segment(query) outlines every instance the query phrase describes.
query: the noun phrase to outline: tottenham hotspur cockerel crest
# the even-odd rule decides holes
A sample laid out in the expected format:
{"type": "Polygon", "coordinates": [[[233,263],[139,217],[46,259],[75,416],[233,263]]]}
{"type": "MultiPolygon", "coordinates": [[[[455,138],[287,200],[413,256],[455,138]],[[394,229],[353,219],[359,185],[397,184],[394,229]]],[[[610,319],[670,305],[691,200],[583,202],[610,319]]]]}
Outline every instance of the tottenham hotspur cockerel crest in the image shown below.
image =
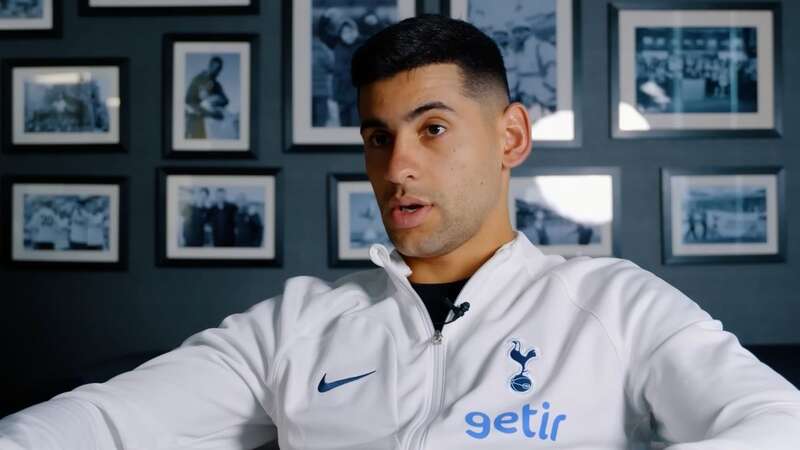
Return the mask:
{"type": "Polygon", "coordinates": [[[533,382],[529,375],[526,367],[529,360],[537,358],[537,348],[531,348],[526,351],[522,348],[521,342],[517,338],[510,341],[512,346],[508,354],[512,360],[519,364],[520,368],[519,372],[513,375],[510,380],[510,388],[516,392],[527,392],[533,388],[533,382]]]}

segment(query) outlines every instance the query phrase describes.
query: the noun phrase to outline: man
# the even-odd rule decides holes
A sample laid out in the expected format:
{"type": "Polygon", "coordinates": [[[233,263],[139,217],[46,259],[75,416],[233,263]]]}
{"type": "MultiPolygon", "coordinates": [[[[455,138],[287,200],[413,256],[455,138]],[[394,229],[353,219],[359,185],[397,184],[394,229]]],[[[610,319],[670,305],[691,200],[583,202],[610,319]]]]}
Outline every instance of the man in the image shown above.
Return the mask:
{"type": "Polygon", "coordinates": [[[238,210],[235,216],[235,246],[240,247],[257,247],[261,246],[263,238],[263,224],[255,205],[248,204],[246,197],[244,193],[237,194],[236,203],[238,210]]]}
{"type": "Polygon", "coordinates": [[[392,25],[365,43],[354,56],[352,74],[358,92],[367,171],[395,252],[376,244],[369,253],[378,268],[349,275],[331,284],[309,276],[289,279],[282,294],[189,339],[183,346],[103,385],[89,385],[0,421],[2,450],[26,445],[37,448],[249,448],[277,437],[281,449],[521,449],[544,448],[605,450],[639,448],[655,429],[671,450],[795,450],[800,439],[800,392],[742,348],[733,336],[674,288],[626,260],[546,257],[510,225],[506,199],[511,169],[523,163],[530,152],[530,125],[524,105],[509,102],[502,58],[492,40],[467,23],[436,16],[422,16],[392,25]]]}
{"type": "Polygon", "coordinates": [[[31,235],[32,250],[54,250],[59,221],[56,213],[52,207],[52,201],[46,199],[41,201],[38,207],[31,217],[26,226],[31,235]]]}
{"type": "Polygon", "coordinates": [[[205,125],[206,118],[221,120],[225,117],[225,108],[229,102],[222,85],[218,82],[218,77],[223,68],[222,58],[218,56],[210,57],[208,68],[192,78],[186,93],[185,100],[186,139],[204,139],[212,137],[208,135],[205,125]]]}
{"type": "Polygon", "coordinates": [[[181,212],[183,222],[182,229],[184,246],[189,247],[201,247],[205,245],[205,227],[209,220],[209,210],[207,206],[209,195],[209,190],[205,187],[194,187],[192,190],[192,203],[185,205],[181,212]]]}
{"type": "Polygon", "coordinates": [[[227,201],[227,192],[225,188],[220,187],[215,190],[215,200],[208,213],[212,231],[213,243],[214,247],[230,247],[235,245],[235,233],[237,206],[227,201]]]}

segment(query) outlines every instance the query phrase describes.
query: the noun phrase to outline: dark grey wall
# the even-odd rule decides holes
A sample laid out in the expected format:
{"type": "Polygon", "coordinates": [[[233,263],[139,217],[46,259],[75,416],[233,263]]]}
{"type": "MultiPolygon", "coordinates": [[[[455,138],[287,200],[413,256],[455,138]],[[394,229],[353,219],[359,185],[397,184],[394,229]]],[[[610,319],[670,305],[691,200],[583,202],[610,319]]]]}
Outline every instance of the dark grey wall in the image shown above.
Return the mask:
{"type": "MultiPolygon", "coordinates": [[[[161,351],[178,345],[185,337],[280,291],[286,277],[307,273],[333,280],[349,271],[327,267],[326,176],[329,172],[363,172],[361,154],[288,154],[281,149],[281,89],[282,1],[264,0],[259,16],[195,17],[78,17],[76,0],[64,0],[63,39],[0,40],[0,58],[35,57],[126,57],[130,59],[131,128],[130,151],[124,154],[0,154],[0,175],[39,174],[88,174],[128,176],[130,185],[130,252],[127,272],[40,272],[0,269],[0,351],[4,367],[0,374],[0,390],[5,394],[18,388],[76,376],[92,365],[134,352],[161,351]],[[156,268],[155,263],[155,168],[164,165],[197,166],[276,166],[282,168],[284,187],[284,255],[284,268],[156,268]],[[259,105],[257,160],[227,161],[194,160],[166,161],[161,157],[161,56],[163,34],[170,32],[260,32],[260,66],[254,96],[259,105]]],[[[781,47],[784,53],[784,136],[778,139],[696,140],[613,140],[609,137],[607,21],[607,0],[583,0],[581,9],[583,86],[576,94],[584,109],[583,145],[576,149],[536,149],[527,164],[534,166],[608,165],[622,167],[622,254],[678,286],[747,343],[799,343],[797,320],[800,315],[800,233],[792,233],[792,225],[800,223],[800,211],[792,201],[800,195],[797,119],[800,115],[800,89],[794,81],[800,76],[800,28],[785,27],[781,47]],[[660,262],[659,167],[700,165],[780,165],[786,168],[789,239],[787,264],[664,267],[660,262]]],[[[789,25],[800,22],[800,2],[785,1],[782,24],[789,25]]],[[[427,0],[425,9],[436,12],[439,0],[427,0]]]]}

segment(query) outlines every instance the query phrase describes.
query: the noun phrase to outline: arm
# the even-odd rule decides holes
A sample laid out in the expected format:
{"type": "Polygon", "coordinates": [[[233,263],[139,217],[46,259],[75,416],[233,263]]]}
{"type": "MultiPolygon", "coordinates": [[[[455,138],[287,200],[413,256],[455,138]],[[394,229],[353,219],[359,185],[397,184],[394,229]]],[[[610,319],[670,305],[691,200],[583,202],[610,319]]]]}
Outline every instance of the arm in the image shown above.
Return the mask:
{"type": "Polygon", "coordinates": [[[146,363],[135,370],[121,375],[103,384],[90,384],[0,420],[0,449],[74,449],[78,450],[126,448],[156,449],[195,448],[234,449],[252,448],[275,439],[276,431],[270,416],[274,414],[273,394],[266,384],[272,367],[276,346],[275,321],[278,298],[260,303],[247,312],[228,317],[219,328],[206,330],[191,337],[179,348],[146,363]]]}
{"type": "Polygon", "coordinates": [[[638,389],[650,405],[657,422],[659,434],[670,442],[685,442],[667,448],[671,450],[784,450],[797,449],[800,444],[800,393],[793,386],[741,346],[735,336],[722,330],[720,322],[709,320],[690,325],[671,336],[652,352],[638,381],[638,389]]]}

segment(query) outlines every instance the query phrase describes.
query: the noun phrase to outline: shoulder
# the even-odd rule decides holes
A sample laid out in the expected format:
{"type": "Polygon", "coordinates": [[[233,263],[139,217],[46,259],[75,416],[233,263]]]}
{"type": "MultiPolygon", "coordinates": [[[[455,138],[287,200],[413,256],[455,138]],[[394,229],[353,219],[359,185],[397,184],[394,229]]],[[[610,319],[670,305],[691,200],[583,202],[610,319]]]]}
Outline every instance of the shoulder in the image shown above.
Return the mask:
{"type": "Polygon", "coordinates": [[[353,273],[332,282],[310,276],[298,276],[287,279],[282,294],[274,299],[276,318],[285,326],[291,326],[294,332],[303,334],[324,328],[326,324],[366,308],[383,298],[388,286],[388,279],[383,269],[372,269],[353,273]]]}
{"type": "Polygon", "coordinates": [[[559,279],[574,305],[597,319],[623,354],[629,354],[633,345],[641,347],[653,347],[681,329],[693,324],[711,319],[709,315],[678,289],[652,273],[627,260],[612,258],[595,258],[579,257],[567,261],[552,270],[554,276],[559,279]]]}

